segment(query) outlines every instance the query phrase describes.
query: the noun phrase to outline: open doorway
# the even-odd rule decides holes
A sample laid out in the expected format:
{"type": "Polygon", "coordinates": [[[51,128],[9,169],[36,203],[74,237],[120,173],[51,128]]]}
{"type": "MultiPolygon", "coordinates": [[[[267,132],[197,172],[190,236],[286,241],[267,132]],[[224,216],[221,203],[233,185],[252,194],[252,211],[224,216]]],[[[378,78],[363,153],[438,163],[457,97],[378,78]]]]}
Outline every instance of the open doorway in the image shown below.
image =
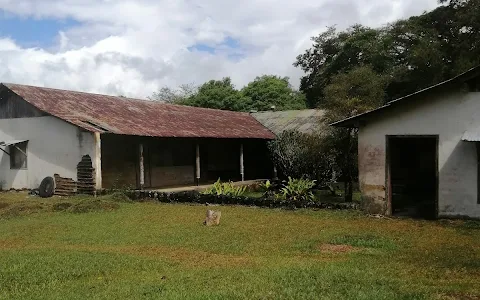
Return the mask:
{"type": "Polygon", "coordinates": [[[438,136],[388,136],[387,141],[388,189],[389,199],[392,215],[397,216],[407,216],[417,218],[434,219],[437,215],[438,191],[438,136]]]}

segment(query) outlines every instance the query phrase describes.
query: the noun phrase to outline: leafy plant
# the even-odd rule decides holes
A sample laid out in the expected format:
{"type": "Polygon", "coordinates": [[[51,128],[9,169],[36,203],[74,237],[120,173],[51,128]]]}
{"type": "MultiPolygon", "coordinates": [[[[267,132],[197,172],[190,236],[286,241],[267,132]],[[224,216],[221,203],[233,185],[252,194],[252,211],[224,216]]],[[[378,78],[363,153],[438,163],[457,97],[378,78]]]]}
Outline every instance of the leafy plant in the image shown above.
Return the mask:
{"type": "Polygon", "coordinates": [[[213,185],[213,186],[207,189],[203,192],[203,194],[216,195],[236,196],[234,197],[242,196],[246,191],[247,186],[234,186],[233,182],[228,182],[222,183],[219,178],[213,185]]]}
{"type": "Polygon", "coordinates": [[[283,187],[281,191],[284,198],[290,201],[301,201],[301,202],[314,200],[314,196],[311,190],[315,185],[315,180],[301,179],[294,179],[289,177],[288,183],[283,187]]]}
{"type": "Polygon", "coordinates": [[[267,182],[261,184],[260,187],[261,191],[265,197],[273,196],[275,194],[276,186],[277,185],[273,184],[270,180],[265,181],[267,182]]]}

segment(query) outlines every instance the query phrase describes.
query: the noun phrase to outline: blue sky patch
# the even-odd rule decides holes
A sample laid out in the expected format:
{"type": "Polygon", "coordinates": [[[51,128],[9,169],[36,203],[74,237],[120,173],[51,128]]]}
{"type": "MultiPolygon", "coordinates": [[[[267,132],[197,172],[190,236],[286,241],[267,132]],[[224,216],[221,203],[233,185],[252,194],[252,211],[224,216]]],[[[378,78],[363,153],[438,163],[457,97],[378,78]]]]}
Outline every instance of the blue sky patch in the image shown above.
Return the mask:
{"type": "Polygon", "coordinates": [[[227,37],[226,37],[222,43],[222,45],[224,45],[230,48],[232,48],[236,49],[240,48],[240,42],[237,40],[229,36],[227,37]]]}
{"type": "Polygon", "coordinates": [[[215,52],[215,48],[212,47],[205,44],[203,44],[199,43],[201,44],[196,44],[190,47],[188,47],[188,50],[191,51],[207,52],[211,54],[214,54],[215,52]]]}
{"type": "Polygon", "coordinates": [[[65,31],[72,27],[79,25],[80,23],[72,19],[44,19],[22,18],[4,13],[3,11],[0,11],[0,37],[8,37],[16,41],[16,43],[23,47],[49,47],[55,44],[56,40],[58,37],[58,32],[62,30],[65,31]]]}
{"type": "Polygon", "coordinates": [[[214,54],[218,52],[228,52],[227,57],[232,60],[237,61],[246,56],[243,53],[242,47],[239,41],[229,36],[221,42],[217,44],[213,45],[209,45],[201,43],[196,44],[188,48],[189,51],[193,51],[206,52],[210,54],[214,54]]]}

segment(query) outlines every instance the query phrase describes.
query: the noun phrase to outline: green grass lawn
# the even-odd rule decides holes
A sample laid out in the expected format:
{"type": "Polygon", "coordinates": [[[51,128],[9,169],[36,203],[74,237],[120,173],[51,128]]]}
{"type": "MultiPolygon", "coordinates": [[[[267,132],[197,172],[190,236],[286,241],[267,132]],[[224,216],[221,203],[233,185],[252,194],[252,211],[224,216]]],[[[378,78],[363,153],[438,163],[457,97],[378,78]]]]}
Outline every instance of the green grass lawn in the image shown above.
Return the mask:
{"type": "Polygon", "coordinates": [[[222,211],[221,226],[208,228],[201,225],[207,207],[150,203],[124,203],[120,197],[105,196],[95,199],[87,197],[40,199],[21,193],[2,193],[0,197],[0,299],[479,299],[480,295],[480,227],[477,221],[426,221],[403,219],[380,219],[368,217],[354,211],[289,211],[227,206],[214,208],[222,211]]]}

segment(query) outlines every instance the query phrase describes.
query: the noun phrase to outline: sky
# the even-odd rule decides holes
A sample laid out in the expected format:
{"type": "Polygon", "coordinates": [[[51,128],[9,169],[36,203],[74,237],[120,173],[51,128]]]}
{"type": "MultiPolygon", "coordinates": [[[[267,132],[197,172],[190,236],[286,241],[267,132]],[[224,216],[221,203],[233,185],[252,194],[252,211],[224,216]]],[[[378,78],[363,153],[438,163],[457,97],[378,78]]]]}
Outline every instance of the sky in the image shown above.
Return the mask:
{"type": "Polygon", "coordinates": [[[336,25],[340,30],[356,23],[376,27],[381,26],[398,19],[420,14],[437,6],[437,0],[246,0],[240,1],[220,0],[0,0],[0,82],[16,83],[142,98],[146,98],[163,86],[175,87],[189,83],[200,84],[211,79],[220,79],[228,75],[239,89],[259,75],[270,74],[289,77],[292,84],[298,87],[302,71],[292,66],[296,57],[311,46],[310,38],[326,30],[327,26],[336,25]]]}

